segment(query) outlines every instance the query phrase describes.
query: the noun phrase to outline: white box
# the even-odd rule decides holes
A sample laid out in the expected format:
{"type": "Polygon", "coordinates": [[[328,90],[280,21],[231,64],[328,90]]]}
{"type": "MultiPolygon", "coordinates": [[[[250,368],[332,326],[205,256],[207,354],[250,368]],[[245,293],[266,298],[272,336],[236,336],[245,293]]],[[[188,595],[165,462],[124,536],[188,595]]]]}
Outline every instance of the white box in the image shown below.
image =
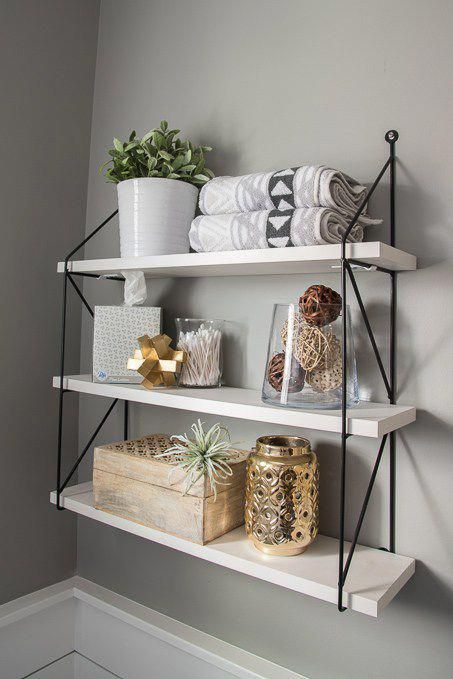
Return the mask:
{"type": "Polygon", "coordinates": [[[93,381],[107,383],[140,383],[143,377],[135,371],[127,370],[127,362],[134,354],[134,350],[139,348],[138,337],[147,334],[152,337],[161,333],[162,308],[153,307],[100,306],[96,306],[94,318],[93,363],[93,381]]]}

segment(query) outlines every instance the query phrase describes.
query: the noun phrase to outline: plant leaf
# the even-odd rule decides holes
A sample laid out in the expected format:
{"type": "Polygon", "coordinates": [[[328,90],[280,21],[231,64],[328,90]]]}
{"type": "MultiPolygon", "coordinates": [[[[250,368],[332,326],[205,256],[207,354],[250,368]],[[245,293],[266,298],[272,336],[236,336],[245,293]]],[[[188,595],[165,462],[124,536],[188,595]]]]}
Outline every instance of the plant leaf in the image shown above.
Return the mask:
{"type": "MultiPolygon", "coordinates": [[[[108,183],[118,183],[127,179],[137,177],[161,177],[184,181],[200,187],[215,175],[205,166],[204,155],[212,147],[195,145],[189,140],[182,140],[177,136],[180,132],[179,128],[169,129],[167,120],[162,120],[159,128],[154,128],[146,133],[141,139],[137,136],[136,131],[132,129],[127,141],[123,142],[115,137],[112,148],[108,150],[109,160],[100,169],[108,183]]],[[[204,432],[202,422],[197,422],[197,436],[201,436],[205,443],[207,452],[211,446],[216,444],[215,437],[208,436],[203,439],[204,432]]],[[[189,455],[197,455],[198,445],[188,439],[185,445],[189,455]]],[[[223,454],[221,447],[215,448],[214,452],[219,455],[223,454]]]]}
{"type": "Polygon", "coordinates": [[[153,136],[154,142],[158,150],[159,150],[164,146],[166,145],[164,136],[158,129],[154,130],[153,136]]]}
{"type": "Polygon", "coordinates": [[[169,161],[173,160],[173,156],[169,153],[168,152],[161,149],[159,151],[159,155],[166,160],[169,161]]]}
{"type": "Polygon", "coordinates": [[[154,131],[152,130],[148,132],[142,137],[141,143],[142,141],[142,144],[148,141],[153,137],[153,135],[154,131]]]}

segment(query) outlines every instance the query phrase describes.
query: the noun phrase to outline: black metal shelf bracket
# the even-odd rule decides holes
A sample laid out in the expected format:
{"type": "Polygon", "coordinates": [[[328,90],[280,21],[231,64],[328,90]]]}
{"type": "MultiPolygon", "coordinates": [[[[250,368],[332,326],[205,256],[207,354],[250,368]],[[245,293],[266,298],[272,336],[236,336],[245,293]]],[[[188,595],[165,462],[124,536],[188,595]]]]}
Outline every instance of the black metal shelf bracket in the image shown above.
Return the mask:
{"type": "MultiPolygon", "coordinates": [[[[395,246],[396,223],[395,208],[396,153],[394,149],[400,134],[395,130],[389,130],[384,137],[389,146],[389,156],[350,222],[342,238],[341,247],[342,342],[342,371],[341,440],[338,574],[338,609],[341,613],[346,610],[343,599],[344,587],[387,441],[389,441],[389,552],[395,552],[396,455],[396,442],[395,431],[383,436],[381,441],[356,525],[348,555],[345,562],[345,509],[347,466],[347,442],[351,435],[348,431],[347,404],[347,369],[348,365],[347,346],[347,284],[349,280],[359,307],[390,404],[396,403],[396,318],[397,296],[397,273],[384,267],[372,266],[347,256],[347,239],[387,170],[390,178],[390,245],[395,246]],[[354,274],[353,266],[387,274],[390,278],[390,322],[389,345],[389,370],[387,374],[354,274]]],[[[62,483],[62,454],[64,397],[68,390],[65,385],[65,355],[68,281],[89,314],[94,318],[94,312],[74,279],[75,276],[123,281],[123,277],[117,275],[99,276],[93,273],[73,272],[69,271],[69,260],[111,221],[118,211],[112,213],[64,258],[63,295],[61,329],[57,458],[57,477],[56,506],[59,511],[65,508],[61,504],[61,494],[66,487],[117,403],[119,399],[114,400],[73,465],[62,483]]],[[[128,438],[129,424],[129,402],[124,400],[123,429],[124,440],[128,438]]]]}
{"type": "Polygon", "coordinates": [[[395,520],[396,444],[395,431],[382,437],[378,452],[353,535],[348,555],[345,563],[345,510],[347,467],[347,441],[351,435],[348,431],[347,410],[347,370],[348,366],[347,345],[347,282],[349,278],[357,301],[387,394],[390,404],[394,404],[396,399],[396,272],[379,267],[376,268],[390,276],[390,296],[389,375],[387,375],[361,295],[353,271],[352,264],[363,265],[360,261],[347,257],[346,250],[348,236],[363,212],[385,173],[389,169],[390,189],[390,244],[394,247],[396,226],[395,215],[395,174],[396,159],[395,146],[400,134],[395,130],[389,130],[384,137],[389,146],[389,156],[350,222],[342,238],[341,251],[342,338],[342,372],[341,435],[340,499],[339,518],[338,591],[338,610],[343,613],[346,609],[343,599],[344,587],[380,464],[387,439],[389,439],[389,552],[395,552],[395,520]]]}
{"type": "MultiPolygon", "coordinates": [[[[64,403],[64,396],[69,391],[65,386],[66,330],[68,281],[92,318],[94,318],[94,312],[80,289],[72,277],[78,275],[96,278],[101,278],[95,274],[74,272],[69,272],[69,262],[72,257],[76,253],[108,224],[119,211],[116,210],[111,214],[65,257],[64,261],[63,282],[63,294],[61,328],[60,361],[59,389],[58,428],[57,451],[56,509],[61,510],[65,509],[61,504],[61,494],[73,476],[102,427],[117,403],[118,399],[114,400],[91,437],[74,464],[71,470],[63,482],[61,481],[62,469],[63,425],[64,403]]],[[[128,432],[128,402],[124,401],[124,433],[126,439],[128,432]]],[[[123,281],[122,277],[109,275],[106,279],[123,281]]]]}

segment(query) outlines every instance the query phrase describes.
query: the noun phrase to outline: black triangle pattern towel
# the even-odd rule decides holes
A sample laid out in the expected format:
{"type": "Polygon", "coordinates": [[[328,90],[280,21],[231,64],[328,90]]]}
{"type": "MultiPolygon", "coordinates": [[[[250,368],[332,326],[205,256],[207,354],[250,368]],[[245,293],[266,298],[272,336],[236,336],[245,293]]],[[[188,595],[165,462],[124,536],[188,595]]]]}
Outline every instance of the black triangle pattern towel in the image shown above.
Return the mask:
{"type": "Polygon", "coordinates": [[[268,192],[275,209],[282,211],[291,209],[295,209],[294,184],[294,178],[297,168],[287,168],[289,169],[279,171],[275,173],[270,177],[268,187],[268,192]]]}
{"type": "Polygon", "coordinates": [[[270,210],[266,228],[266,240],[270,248],[281,247],[289,247],[293,246],[291,239],[291,224],[292,212],[295,208],[294,189],[294,179],[296,168],[289,168],[275,173],[269,178],[268,190],[270,198],[274,206],[274,210],[270,210]]]}
{"type": "Polygon", "coordinates": [[[291,239],[291,223],[294,211],[290,209],[284,211],[276,210],[269,211],[266,224],[266,238],[269,248],[282,247],[289,247],[293,246],[291,239]]]}

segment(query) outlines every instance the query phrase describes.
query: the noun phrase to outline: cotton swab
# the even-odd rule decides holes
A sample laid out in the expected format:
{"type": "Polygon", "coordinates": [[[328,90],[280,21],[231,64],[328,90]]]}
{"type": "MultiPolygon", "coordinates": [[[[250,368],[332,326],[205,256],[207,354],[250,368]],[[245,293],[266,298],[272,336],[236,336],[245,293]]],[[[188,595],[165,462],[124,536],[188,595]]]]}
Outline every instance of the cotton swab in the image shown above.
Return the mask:
{"type": "Polygon", "coordinates": [[[187,352],[188,356],[187,362],[183,366],[179,384],[187,386],[219,386],[221,374],[220,358],[221,338],[221,331],[208,327],[203,323],[196,331],[180,332],[178,343],[178,348],[187,352]]]}

